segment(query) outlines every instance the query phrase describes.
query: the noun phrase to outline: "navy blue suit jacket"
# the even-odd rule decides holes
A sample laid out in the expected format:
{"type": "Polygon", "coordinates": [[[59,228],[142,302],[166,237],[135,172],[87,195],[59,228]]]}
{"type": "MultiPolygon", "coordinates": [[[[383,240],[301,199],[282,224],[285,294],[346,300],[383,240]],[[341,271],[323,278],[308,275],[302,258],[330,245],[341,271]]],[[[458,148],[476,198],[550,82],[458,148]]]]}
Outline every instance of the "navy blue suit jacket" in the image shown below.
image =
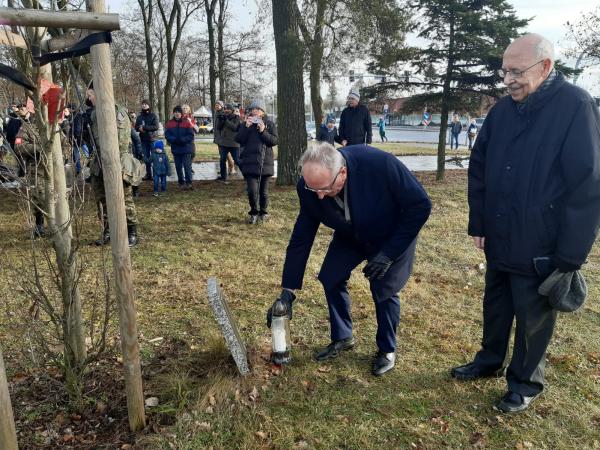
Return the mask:
{"type": "Polygon", "coordinates": [[[351,225],[347,224],[336,210],[335,200],[329,197],[319,200],[317,194],[306,189],[303,177],[297,183],[297,191],[300,203],[300,210],[287,249],[282,278],[282,287],[290,289],[301,289],[306,265],[318,228],[321,223],[337,231],[334,236],[353,242],[371,256],[380,251],[395,260],[403,256],[406,251],[414,248],[414,242],[418,233],[430,214],[431,203],[424,189],[408,169],[393,155],[363,144],[345,147],[340,150],[346,160],[348,176],[345,188],[348,192],[348,200],[351,218],[351,225]]]}

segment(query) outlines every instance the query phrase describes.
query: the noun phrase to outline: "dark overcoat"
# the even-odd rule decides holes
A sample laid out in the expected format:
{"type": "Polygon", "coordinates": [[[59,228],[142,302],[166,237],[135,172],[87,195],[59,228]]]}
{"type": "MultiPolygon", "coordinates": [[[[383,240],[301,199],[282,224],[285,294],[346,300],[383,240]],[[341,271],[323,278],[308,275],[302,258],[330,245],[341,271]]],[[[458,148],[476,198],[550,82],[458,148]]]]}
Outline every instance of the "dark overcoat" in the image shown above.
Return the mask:
{"type": "Polygon", "coordinates": [[[524,274],[534,274],[533,257],[552,256],[569,264],[580,266],[586,259],[596,238],[600,222],[600,116],[598,108],[587,92],[567,82],[559,73],[547,89],[531,93],[521,112],[510,96],[504,97],[489,112],[478,136],[470,158],[468,196],[470,209],[468,235],[485,237],[485,252],[489,268],[524,274]]]}

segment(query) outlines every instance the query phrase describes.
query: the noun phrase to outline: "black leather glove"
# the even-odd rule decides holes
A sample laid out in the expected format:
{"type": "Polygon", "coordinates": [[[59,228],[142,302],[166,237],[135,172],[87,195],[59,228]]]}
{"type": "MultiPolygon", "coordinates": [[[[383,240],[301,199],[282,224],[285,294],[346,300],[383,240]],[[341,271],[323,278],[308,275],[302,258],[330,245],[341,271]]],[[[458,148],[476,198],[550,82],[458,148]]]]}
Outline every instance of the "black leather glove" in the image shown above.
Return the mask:
{"type": "Polygon", "coordinates": [[[582,265],[578,265],[570,263],[559,258],[555,256],[554,255],[553,261],[554,259],[554,263],[557,268],[559,272],[564,273],[573,272],[580,269],[582,265]]]}
{"type": "Polygon", "coordinates": [[[363,272],[366,278],[372,281],[376,279],[382,279],[394,261],[388,257],[384,254],[380,252],[371,259],[363,269],[363,272]]]}
{"type": "MultiPolygon", "coordinates": [[[[283,289],[281,293],[274,303],[280,301],[285,304],[288,312],[288,316],[291,321],[292,317],[292,303],[296,297],[292,291],[285,289],[283,289]]],[[[274,304],[268,309],[266,319],[267,327],[270,328],[272,320],[272,313],[274,304]]]]}

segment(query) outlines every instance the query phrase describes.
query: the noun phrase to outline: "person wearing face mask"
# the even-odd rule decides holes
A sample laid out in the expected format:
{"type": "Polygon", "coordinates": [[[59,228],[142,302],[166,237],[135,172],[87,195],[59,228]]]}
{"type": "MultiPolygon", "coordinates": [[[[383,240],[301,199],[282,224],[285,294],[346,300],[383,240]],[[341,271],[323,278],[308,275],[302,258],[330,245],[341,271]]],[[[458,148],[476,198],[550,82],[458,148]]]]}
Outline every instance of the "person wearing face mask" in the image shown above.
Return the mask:
{"type": "Polygon", "coordinates": [[[372,130],[371,117],[367,107],[359,103],[360,101],[360,94],[355,90],[351,90],[347,98],[347,106],[342,112],[340,119],[340,124],[338,132],[339,136],[339,141],[343,146],[361,144],[370,144],[372,141],[372,130]]]}
{"type": "Polygon", "coordinates": [[[139,133],[143,148],[146,165],[146,175],[143,180],[153,180],[151,165],[151,157],[153,150],[153,145],[154,141],[158,140],[157,132],[159,129],[160,123],[157,115],[151,111],[150,105],[148,100],[145,99],[141,101],[141,113],[136,117],[135,128],[139,133]]]}
{"type": "Polygon", "coordinates": [[[452,369],[451,376],[462,381],[506,374],[507,391],[498,403],[498,409],[506,413],[524,411],[544,391],[544,363],[557,316],[557,309],[563,310],[541,286],[552,277],[578,276],[596,238],[600,224],[600,114],[592,98],[586,91],[571,84],[554,66],[554,48],[548,40],[538,34],[528,34],[514,40],[504,52],[500,74],[508,90],[508,95],[497,102],[487,114],[471,153],[468,174],[469,223],[468,232],[477,248],[484,251],[487,265],[483,298],[483,344],[472,362],[452,369]],[[516,321],[514,345],[509,365],[505,368],[513,321],[516,321]]]}
{"type": "MultiPolygon", "coordinates": [[[[301,177],[296,186],[300,208],[287,248],[282,277],[280,300],[285,303],[290,316],[295,295],[294,290],[301,289],[307,262],[318,229],[321,223],[335,231],[318,277],[323,286],[329,310],[331,343],[315,354],[316,361],[327,361],[354,347],[355,341],[353,334],[348,281],[353,270],[366,259],[363,275],[368,279],[376,310],[377,328],[376,342],[377,352],[372,363],[372,374],[379,376],[394,368],[396,357],[396,333],[400,318],[400,301],[398,295],[410,276],[418,233],[429,217],[431,204],[426,192],[406,167],[392,154],[362,144],[335,149],[330,143],[321,142],[306,151],[300,159],[301,177]]],[[[272,313],[271,307],[266,314],[269,327],[272,313]]]]}
{"type": "Polygon", "coordinates": [[[244,148],[240,156],[239,162],[242,172],[247,184],[247,191],[250,208],[247,220],[248,224],[256,224],[268,220],[268,206],[269,202],[268,191],[269,180],[274,174],[274,163],[273,146],[277,145],[277,132],[275,124],[267,117],[262,105],[255,100],[248,108],[244,122],[239,127],[235,140],[244,148]]]}

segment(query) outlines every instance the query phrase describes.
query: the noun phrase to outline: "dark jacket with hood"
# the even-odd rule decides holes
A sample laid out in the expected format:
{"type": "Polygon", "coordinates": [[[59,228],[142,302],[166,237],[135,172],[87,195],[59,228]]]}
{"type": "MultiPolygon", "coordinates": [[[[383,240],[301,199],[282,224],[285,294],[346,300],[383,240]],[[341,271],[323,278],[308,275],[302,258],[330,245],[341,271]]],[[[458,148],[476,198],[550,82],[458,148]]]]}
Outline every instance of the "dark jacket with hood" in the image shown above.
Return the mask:
{"type": "Polygon", "coordinates": [[[578,267],[584,262],[596,238],[600,222],[600,114],[591,96],[585,91],[567,82],[562,74],[557,73],[552,82],[529,95],[525,103],[518,104],[509,96],[504,97],[491,109],[479,133],[470,158],[468,196],[470,209],[468,235],[485,237],[485,254],[490,268],[524,274],[534,274],[533,257],[553,256],[560,266],[565,263],[578,267]]]}
{"type": "Polygon", "coordinates": [[[135,129],[138,130],[140,126],[143,126],[144,131],[140,133],[140,140],[147,142],[152,142],[158,140],[158,137],[156,132],[159,128],[159,120],[157,115],[150,110],[142,110],[140,114],[136,117],[135,129]]]}
{"type": "Polygon", "coordinates": [[[327,142],[333,146],[335,142],[339,142],[339,137],[337,127],[334,126],[331,130],[323,123],[319,128],[316,137],[317,141],[327,142]]]}
{"type": "Polygon", "coordinates": [[[338,132],[340,141],[346,140],[348,145],[363,144],[365,143],[370,144],[372,141],[372,130],[371,117],[367,107],[359,103],[356,107],[346,107],[342,112],[340,119],[340,124],[338,132]]]}
{"type": "Polygon", "coordinates": [[[259,132],[256,124],[246,127],[245,123],[241,123],[237,134],[235,140],[244,148],[240,155],[240,166],[244,176],[274,176],[274,163],[273,146],[277,145],[277,132],[275,124],[264,115],[263,120],[266,126],[262,133],[259,132]]]}

